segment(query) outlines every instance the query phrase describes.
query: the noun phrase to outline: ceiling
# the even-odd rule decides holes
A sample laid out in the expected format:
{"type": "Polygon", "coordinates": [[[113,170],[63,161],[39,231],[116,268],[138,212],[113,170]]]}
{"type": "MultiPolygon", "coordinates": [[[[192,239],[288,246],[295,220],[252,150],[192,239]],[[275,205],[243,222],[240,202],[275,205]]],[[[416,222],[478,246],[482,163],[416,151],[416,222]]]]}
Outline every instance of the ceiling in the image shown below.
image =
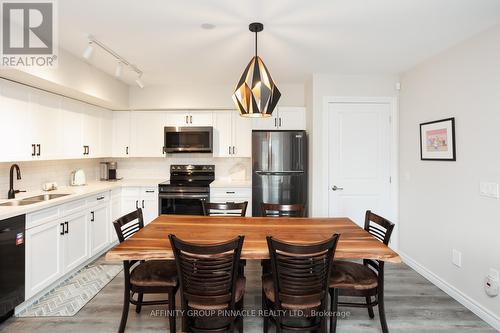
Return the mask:
{"type": "MultiPolygon", "coordinates": [[[[61,47],[80,57],[87,44],[87,34],[92,35],[144,71],[143,81],[148,85],[165,84],[187,84],[193,81],[206,84],[235,84],[254,52],[254,37],[248,30],[248,23],[256,21],[264,23],[264,31],[259,34],[259,53],[268,67],[277,83],[302,83],[313,73],[358,74],[368,75],[400,73],[446,48],[500,22],[500,0],[302,0],[147,0],[65,0],[59,2],[59,38],[61,47]],[[215,28],[210,30],[202,29],[201,24],[215,24],[215,28]]],[[[90,61],[93,65],[113,75],[116,63],[111,56],[97,50],[90,61]]],[[[134,82],[132,72],[123,77],[129,85],[134,82]]]]}

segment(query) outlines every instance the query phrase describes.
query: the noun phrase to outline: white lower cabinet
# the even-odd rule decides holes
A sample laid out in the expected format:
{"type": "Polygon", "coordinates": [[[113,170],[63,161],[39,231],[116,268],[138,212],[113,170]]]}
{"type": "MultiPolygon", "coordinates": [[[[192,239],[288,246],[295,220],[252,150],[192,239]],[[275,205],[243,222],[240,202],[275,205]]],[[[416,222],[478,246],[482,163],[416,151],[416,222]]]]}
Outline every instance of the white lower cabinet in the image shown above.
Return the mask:
{"type": "Polygon", "coordinates": [[[158,201],[158,187],[127,187],[122,189],[122,215],[127,214],[137,209],[137,208],[141,208],[143,212],[144,224],[146,225],[159,216],[158,201]]]}
{"type": "Polygon", "coordinates": [[[210,188],[210,202],[219,203],[224,203],[231,202],[238,203],[246,201],[248,202],[246,213],[246,217],[252,216],[252,188],[235,188],[230,187],[226,188],[210,188]]]}
{"type": "Polygon", "coordinates": [[[109,225],[111,221],[109,217],[109,206],[106,204],[101,204],[90,209],[90,220],[91,250],[91,256],[97,254],[103,250],[108,246],[109,240],[109,225]]]}
{"type": "Polygon", "coordinates": [[[83,211],[64,218],[65,232],[62,240],[64,249],[63,253],[64,257],[64,273],[68,272],[78,267],[90,257],[89,248],[89,239],[87,215],[87,211],[83,211]]]}
{"type": "Polygon", "coordinates": [[[26,299],[34,295],[59,278],[63,273],[62,243],[64,230],[64,223],[57,220],[26,230],[26,251],[25,255],[26,261],[25,288],[25,295],[26,299]]]}

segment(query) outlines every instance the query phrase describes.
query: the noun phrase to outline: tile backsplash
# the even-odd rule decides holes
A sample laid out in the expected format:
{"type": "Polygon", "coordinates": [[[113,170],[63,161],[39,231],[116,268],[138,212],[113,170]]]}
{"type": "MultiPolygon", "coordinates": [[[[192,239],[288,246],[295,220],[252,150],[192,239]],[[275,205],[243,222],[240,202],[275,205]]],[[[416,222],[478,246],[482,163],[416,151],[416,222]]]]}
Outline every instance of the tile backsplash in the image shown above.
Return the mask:
{"type": "MultiPolygon", "coordinates": [[[[14,189],[32,191],[36,191],[41,190],[43,182],[57,182],[59,186],[68,186],[69,184],[71,171],[78,169],[83,169],[86,174],[87,181],[94,181],[98,179],[99,175],[99,159],[74,159],[76,160],[36,161],[18,162],[21,172],[22,180],[17,180],[14,170],[14,189]]],[[[0,199],[6,199],[9,188],[9,176],[10,166],[14,163],[0,163],[0,199]]]]}
{"type": "MultiPolygon", "coordinates": [[[[30,161],[17,163],[21,170],[22,180],[14,179],[14,188],[19,190],[40,191],[44,182],[57,182],[59,186],[69,186],[70,172],[76,169],[83,169],[86,174],[87,181],[96,181],[100,178],[99,169],[99,162],[111,160],[118,162],[118,176],[127,179],[150,179],[169,180],[169,169],[171,164],[215,164],[216,179],[247,180],[251,178],[251,158],[223,158],[203,157],[199,155],[193,154],[180,157],[154,158],[129,158],[107,159],[83,159],[48,161],[30,161]]],[[[12,163],[0,163],[0,199],[6,199],[9,186],[9,171],[12,163]]]]}

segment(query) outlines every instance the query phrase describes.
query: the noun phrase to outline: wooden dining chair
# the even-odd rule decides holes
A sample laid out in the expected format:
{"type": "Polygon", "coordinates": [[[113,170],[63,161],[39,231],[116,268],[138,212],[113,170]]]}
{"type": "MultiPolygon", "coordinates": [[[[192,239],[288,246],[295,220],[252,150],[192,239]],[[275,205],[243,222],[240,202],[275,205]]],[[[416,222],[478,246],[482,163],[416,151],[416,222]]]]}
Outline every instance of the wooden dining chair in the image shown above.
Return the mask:
{"type": "Polygon", "coordinates": [[[305,204],[281,204],[263,203],[261,204],[263,216],[270,217],[303,217],[305,212],[305,204]]]}
{"type": "Polygon", "coordinates": [[[233,332],[236,325],[240,333],[243,333],[243,321],[241,315],[235,315],[236,310],[242,310],[245,285],[245,276],[238,276],[238,265],[245,236],[240,236],[230,241],[214,244],[197,244],[185,242],[170,233],[169,237],[176,261],[178,274],[180,278],[181,302],[183,313],[182,332],[233,332]],[[226,311],[222,316],[218,311],[226,311]]]}
{"type": "MultiPolygon", "coordinates": [[[[362,264],[348,261],[335,261],[333,267],[330,281],[331,311],[337,312],[339,306],[368,308],[368,313],[370,318],[374,318],[373,307],[378,305],[381,326],[384,333],[388,333],[388,328],[385,314],[384,297],[384,261],[364,259],[362,264]],[[337,298],[341,296],[364,297],[366,303],[339,302],[337,298]]],[[[394,226],[392,222],[368,210],[365,216],[365,220],[364,229],[377,239],[387,245],[388,245],[394,226]]],[[[336,325],[337,317],[332,315],[331,319],[330,330],[332,333],[336,332],[336,325]]]]}
{"type": "Polygon", "coordinates": [[[271,316],[264,316],[264,333],[268,331],[270,320],[275,323],[277,333],[284,331],[306,331],[327,332],[327,316],[318,316],[318,314],[327,310],[328,289],[330,273],[334,255],[339,236],[335,234],[330,238],[319,243],[305,245],[301,244],[294,244],[277,240],[271,236],[267,237],[268,248],[271,259],[272,274],[263,275],[262,286],[263,310],[270,310],[271,316]],[[294,317],[298,313],[303,313],[305,317],[299,319],[294,317]]]}
{"type": "Polygon", "coordinates": [[[231,202],[221,203],[207,202],[203,201],[202,203],[203,207],[203,211],[205,216],[238,216],[245,217],[246,213],[248,202],[246,201],[239,203],[231,202]]]}
{"type": "MultiPolygon", "coordinates": [[[[175,295],[178,289],[177,269],[174,260],[165,260],[135,261],[123,261],[125,286],[124,291],[124,300],[121,320],[119,328],[119,332],[124,332],[128,318],[129,304],[136,305],[136,312],[140,313],[143,305],[161,305],[168,304],[169,312],[169,320],[170,332],[175,332],[176,328],[175,305],[175,295]],[[167,294],[169,299],[145,301],[143,300],[144,294],[167,294]],[[137,294],[137,299],[133,299],[135,294],[137,294]]],[[[140,208],[112,222],[120,243],[127,239],[144,227],[142,208],[140,208]]]]}

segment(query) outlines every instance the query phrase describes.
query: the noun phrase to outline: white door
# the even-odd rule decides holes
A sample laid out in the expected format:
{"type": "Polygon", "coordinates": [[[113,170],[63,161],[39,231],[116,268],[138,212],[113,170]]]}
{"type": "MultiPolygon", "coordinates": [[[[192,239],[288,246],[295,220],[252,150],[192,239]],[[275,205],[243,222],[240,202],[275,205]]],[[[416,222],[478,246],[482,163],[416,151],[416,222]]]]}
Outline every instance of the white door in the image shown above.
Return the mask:
{"type": "Polygon", "coordinates": [[[237,157],[251,157],[252,151],[252,125],[253,127],[252,119],[241,117],[238,112],[231,111],[232,117],[232,137],[233,147],[232,156],[237,157]]]}
{"type": "Polygon", "coordinates": [[[39,292],[56,280],[63,274],[62,257],[62,241],[64,229],[64,224],[60,221],[52,221],[33,228],[26,231],[26,252],[25,256],[26,260],[26,285],[25,290],[27,299],[39,292]]]}
{"type": "Polygon", "coordinates": [[[129,153],[130,139],[130,133],[131,129],[130,124],[130,111],[117,112],[113,112],[113,157],[127,157],[129,153]]]}
{"type": "Polygon", "coordinates": [[[85,152],[82,141],[82,126],[83,122],[82,115],[83,109],[81,103],[68,98],[62,98],[61,107],[63,123],[63,152],[64,158],[80,158],[85,157],[84,152],[85,152]]]}
{"type": "Polygon", "coordinates": [[[109,217],[109,210],[107,204],[97,206],[93,207],[90,212],[90,217],[91,251],[91,256],[95,255],[106,248],[109,239],[108,235],[109,231],[109,224],[111,224],[109,217]]]}
{"type": "Polygon", "coordinates": [[[214,114],[214,126],[213,141],[214,151],[213,153],[214,157],[232,157],[232,135],[231,112],[223,111],[215,111],[214,114]]]}
{"type": "Polygon", "coordinates": [[[30,113],[30,89],[22,85],[2,80],[1,79],[0,122],[0,161],[5,161],[7,162],[28,160],[32,159],[33,149],[30,132],[28,134],[25,127],[29,120],[30,113]]]}
{"type": "Polygon", "coordinates": [[[31,140],[33,144],[36,144],[36,159],[50,160],[62,158],[63,154],[63,121],[61,109],[61,97],[41,91],[33,90],[31,97],[31,109],[29,122],[27,123],[32,137],[31,140]]]}
{"type": "Polygon", "coordinates": [[[101,109],[100,114],[100,157],[111,157],[112,155],[113,128],[113,118],[112,111],[104,109],[101,109]]]}
{"type": "Polygon", "coordinates": [[[199,111],[195,112],[190,112],[189,115],[189,126],[212,126],[213,124],[212,112],[210,111],[199,111]]]}
{"type": "Polygon", "coordinates": [[[164,144],[164,136],[165,114],[164,112],[154,111],[133,111],[131,114],[131,146],[130,155],[136,157],[160,157],[164,156],[163,150],[164,144]]]}
{"type": "Polygon", "coordinates": [[[101,115],[101,111],[99,108],[86,104],[82,104],[85,111],[83,114],[83,145],[88,146],[87,153],[84,157],[100,157],[101,152],[100,137],[101,115]]]}
{"type": "Polygon", "coordinates": [[[359,226],[364,226],[364,216],[366,209],[386,217],[390,214],[390,202],[391,198],[390,187],[390,103],[330,103],[328,109],[328,120],[329,180],[329,217],[348,217],[355,221],[359,226]]]}
{"type": "Polygon", "coordinates": [[[141,199],[137,197],[123,197],[121,203],[121,212],[122,216],[137,210],[141,203],[141,199]]]}
{"type": "Polygon", "coordinates": [[[281,130],[306,130],[306,121],[305,108],[301,107],[278,107],[278,128],[281,130]]]}
{"type": "Polygon", "coordinates": [[[88,237],[89,233],[88,229],[87,212],[83,211],[67,217],[63,219],[65,225],[64,244],[64,272],[68,272],[79,266],[83,262],[90,257],[88,237]]]}
{"type": "Polygon", "coordinates": [[[185,111],[169,111],[165,112],[165,126],[188,126],[190,118],[189,117],[189,113],[185,111]]]}

